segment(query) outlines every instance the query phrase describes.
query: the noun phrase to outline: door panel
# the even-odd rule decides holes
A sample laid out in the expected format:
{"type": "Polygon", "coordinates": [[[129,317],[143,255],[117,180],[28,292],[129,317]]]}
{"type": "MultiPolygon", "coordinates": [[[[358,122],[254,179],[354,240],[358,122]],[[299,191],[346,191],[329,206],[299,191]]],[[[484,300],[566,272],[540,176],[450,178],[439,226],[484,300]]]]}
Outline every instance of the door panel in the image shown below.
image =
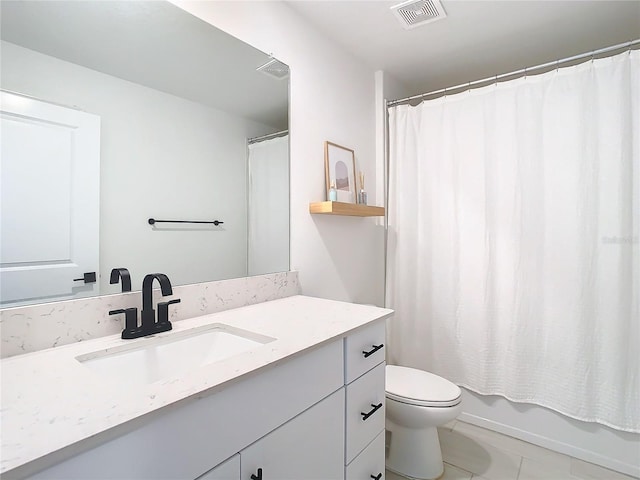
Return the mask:
{"type": "Polygon", "coordinates": [[[99,189],[100,121],[98,116],[5,92],[0,92],[1,163],[0,170],[0,300],[4,304],[38,298],[60,299],[96,294],[97,285],[73,281],[85,272],[94,271],[98,273],[99,261],[99,189]]]}
{"type": "Polygon", "coordinates": [[[341,389],[245,449],[241,451],[241,480],[250,480],[252,475],[263,480],[342,480],[344,476],[344,412],[345,398],[344,389],[341,389]],[[258,469],[262,470],[258,476],[258,469]]]}

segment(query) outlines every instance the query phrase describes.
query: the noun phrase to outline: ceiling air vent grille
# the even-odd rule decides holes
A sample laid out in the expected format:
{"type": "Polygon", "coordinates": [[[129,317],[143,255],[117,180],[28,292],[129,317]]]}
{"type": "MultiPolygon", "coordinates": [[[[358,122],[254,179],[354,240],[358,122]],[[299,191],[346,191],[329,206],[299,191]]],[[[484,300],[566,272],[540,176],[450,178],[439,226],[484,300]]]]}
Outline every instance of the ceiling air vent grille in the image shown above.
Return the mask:
{"type": "Polygon", "coordinates": [[[411,29],[446,17],[446,13],[439,0],[410,0],[391,7],[391,9],[405,29],[411,29]]]}
{"type": "Polygon", "coordinates": [[[276,78],[281,79],[287,78],[289,74],[289,67],[285,64],[274,58],[273,58],[264,64],[256,68],[255,70],[276,78]]]}

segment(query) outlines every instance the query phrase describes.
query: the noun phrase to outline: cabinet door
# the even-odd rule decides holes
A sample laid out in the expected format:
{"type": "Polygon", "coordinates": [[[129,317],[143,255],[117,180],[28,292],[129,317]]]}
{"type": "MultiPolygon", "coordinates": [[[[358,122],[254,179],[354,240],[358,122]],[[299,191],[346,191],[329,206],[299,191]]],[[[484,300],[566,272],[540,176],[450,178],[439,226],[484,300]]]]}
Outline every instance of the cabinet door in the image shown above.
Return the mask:
{"type": "Polygon", "coordinates": [[[240,480],[240,455],[237,454],[229,459],[196,479],[197,480],[240,480]]]}
{"type": "Polygon", "coordinates": [[[344,419],[345,397],[344,388],[336,392],[245,449],[241,451],[241,480],[342,480],[344,475],[344,419]]]}

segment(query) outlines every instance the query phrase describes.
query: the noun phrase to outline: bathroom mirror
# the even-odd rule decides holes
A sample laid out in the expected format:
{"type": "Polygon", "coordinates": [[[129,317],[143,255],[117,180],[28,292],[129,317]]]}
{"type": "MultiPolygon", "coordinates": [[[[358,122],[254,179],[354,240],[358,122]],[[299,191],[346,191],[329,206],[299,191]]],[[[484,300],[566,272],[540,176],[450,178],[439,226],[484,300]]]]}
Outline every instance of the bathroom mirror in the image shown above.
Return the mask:
{"type": "Polygon", "coordinates": [[[120,285],[109,285],[110,269],[124,267],[130,270],[133,290],[139,290],[145,273],[166,272],[174,286],[289,270],[288,67],[265,54],[165,1],[1,1],[2,182],[0,266],[2,307],[38,303],[120,292],[120,285]]]}

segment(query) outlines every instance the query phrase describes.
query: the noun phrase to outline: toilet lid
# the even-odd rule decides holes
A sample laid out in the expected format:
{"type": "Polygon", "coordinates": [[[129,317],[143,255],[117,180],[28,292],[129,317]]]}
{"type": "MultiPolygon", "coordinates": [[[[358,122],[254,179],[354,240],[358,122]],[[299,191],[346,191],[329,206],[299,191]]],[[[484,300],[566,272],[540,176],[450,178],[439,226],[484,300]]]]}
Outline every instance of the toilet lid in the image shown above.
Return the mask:
{"type": "Polygon", "coordinates": [[[460,403],[461,392],[460,388],[451,382],[434,374],[422,370],[392,365],[386,365],[386,396],[391,399],[416,405],[442,407],[453,406],[460,403]]]}

